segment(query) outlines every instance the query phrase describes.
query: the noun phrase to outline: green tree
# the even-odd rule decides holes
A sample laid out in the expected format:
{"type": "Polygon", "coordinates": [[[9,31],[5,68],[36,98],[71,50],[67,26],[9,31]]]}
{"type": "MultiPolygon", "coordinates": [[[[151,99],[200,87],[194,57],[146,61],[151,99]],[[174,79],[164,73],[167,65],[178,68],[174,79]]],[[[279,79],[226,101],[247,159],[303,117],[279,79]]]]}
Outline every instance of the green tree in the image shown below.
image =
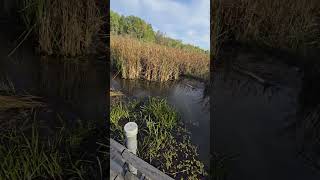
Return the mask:
{"type": "Polygon", "coordinates": [[[209,51],[206,51],[196,46],[188,44],[184,44],[181,40],[178,40],[168,37],[163,33],[159,31],[155,32],[153,29],[151,24],[149,24],[142,19],[138,17],[134,16],[127,16],[120,15],[117,13],[113,11],[112,10],[110,14],[110,18],[111,32],[113,33],[122,35],[127,34],[135,38],[146,41],[150,42],[154,42],[158,44],[170,47],[178,48],[183,49],[200,52],[209,54],[209,51]]]}
{"type": "Polygon", "coordinates": [[[110,14],[110,29],[111,33],[119,34],[120,30],[120,15],[118,14],[113,11],[111,11],[110,14]]]}

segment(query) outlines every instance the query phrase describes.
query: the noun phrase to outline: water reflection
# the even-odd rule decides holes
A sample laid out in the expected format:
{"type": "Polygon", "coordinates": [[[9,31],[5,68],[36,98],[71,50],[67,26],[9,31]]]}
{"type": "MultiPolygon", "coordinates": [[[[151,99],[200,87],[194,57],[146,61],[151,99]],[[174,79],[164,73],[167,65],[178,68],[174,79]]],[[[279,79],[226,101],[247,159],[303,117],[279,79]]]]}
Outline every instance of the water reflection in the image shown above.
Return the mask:
{"type": "Polygon", "coordinates": [[[235,159],[230,163],[229,175],[227,179],[233,180],[244,179],[257,179],[261,180],[280,179],[319,179],[320,175],[307,165],[302,157],[298,153],[299,149],[298,146],[296,126],[289,128],[296,124],[299,118],[300,109],[299,96],[301,89],[300,85],[302,80],[302,75],[293,71],[288,67],[283,71],[288,71],[286,79],[296,79],[287,84],[285,83],[267,87],[251,78],[235,72],[218,69],[214,77],[214,88],[212,94],[213,101],[215,107],[213,113],[213,124],[214,150],[219,153],[224,154],[237,155],[235,159]]]}
{"type": "Polygon", "coordinates": [[[100,63],[100,68],[90,62],[93,59],[78,60],[80,59],[72,60],[69,59],[65,60],[59,60],[52,58],[40,58],[40,70],[39,74],[40,80],[40,92],[45,96],[51,98],[61,98],[65,101],[70,103],[85,119],[101,119],[106,111],[106,93],[107,81],[105,80],[107,72],[104,63],[100,63]]]}
{"type": "Polygon", "coordinates": [[[82,59],[66,59],[58,58],[40,57],[34,54],[30,46],[26,45],[18,49],[17,52],[8,58],[5,50],[0,56],[0,73],[1,79],[5,80],[8,79],[13,84],[14,88],[18,94],[30,94],[40,96],[45,98],[47,102],[56,108],[66,111],[73,116],[78,117],[81,119],[87,119],[99,121],[103,121],[105,116],[107,106],[106,91],[108,84],[107,76],[108,76],[105,60],[100,60],[96,57],[85,57],[82,59]]]}

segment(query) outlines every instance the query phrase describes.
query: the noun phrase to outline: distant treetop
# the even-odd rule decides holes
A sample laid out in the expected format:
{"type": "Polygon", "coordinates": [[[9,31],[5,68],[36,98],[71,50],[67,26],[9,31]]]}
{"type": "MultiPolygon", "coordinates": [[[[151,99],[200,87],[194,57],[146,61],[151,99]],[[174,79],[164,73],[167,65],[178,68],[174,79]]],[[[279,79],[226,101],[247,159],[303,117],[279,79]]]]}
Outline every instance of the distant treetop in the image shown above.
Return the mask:
{"type": "Polygon", "coordinates": [[[163,33],[159,31],[155,32],[153,29],[151,24],[149,24],[142,19],[138,17],[134,16],[126,16],[120,15],[117,13],[111,10],[110,15],[110,26],[111,34],[122,35],[129,35],[144,41],[151,42],[152,42],[170,47],[178,48],[182,49],[195,51],[209,54],[209,51],[201,49],[200,47],[189,44],[185,44],[180,40],[178,40],[168,37],[163,33]]]}

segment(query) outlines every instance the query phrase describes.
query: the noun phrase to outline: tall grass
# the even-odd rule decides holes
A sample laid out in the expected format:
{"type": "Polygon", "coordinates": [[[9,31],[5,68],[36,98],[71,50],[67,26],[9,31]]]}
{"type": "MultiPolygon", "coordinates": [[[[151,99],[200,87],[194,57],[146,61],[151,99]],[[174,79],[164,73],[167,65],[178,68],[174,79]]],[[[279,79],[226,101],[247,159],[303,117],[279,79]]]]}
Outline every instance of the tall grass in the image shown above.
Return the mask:
{"type": "Polygon", "coordinates": [[[120,70],[123,78],[128,79],[137,79],[139,78],[151,81],[161,81],[159,82],[178,79],[180,75],[188,75],[200,78],[207,79],[209,76],[209,55],[202,53],[183,50],[175,48],[171,48],[153,43],[139,41],[139,40],[125,36],[121,36],[111,35],[111,58],[113,66],[120,70]]]}
{"type": "Polygon", "coordinates": [[[236,0],[234,1],[221,1],[219,4],[219,24],[220,32],[219,36],[223,36],[219,40],[223,42],[230,40],[235,40],[250,43],[254,43],[274,48],[278,48],[292,51],[301,50],[308,48],[320,48],[320,1],[316,0],[308,0],[304,1],[296,0],[280,0],[276,1],[268,0],[236,0]]]}
{"type": "Polygon", "coordinates": [[[218,5],[218,0],[211,0],[210,7],[211,5],[210,16],[211,14],[210,21],[210,45],[211,59],[215,59],[216,58],[219,51],[219,44],[218,46],[219,39],[218,35],[220,34],[219,31],[218,27],[220,26],[218,24],[219,20],[218,22],[219,15],[218,17],[219,12],[218,5]]]}
{"type": "Polygon", "coordinates": [[[97,5],[95,0],[22,0],[22,6],[23,6],[21,11],[22,17],[28,29],[33,29],[38,40],[39,46],[39,50],[43,53],[49,55],[76,56],[83,55],[91,53],[95,43],[94,39],[97,39],[99,30],[100,30],[103,22],[102,19],[102,13],[97,5]]]}
{"type": "MultiPolygon", "coordinates": [[[[68,129],[64,123],[62,127],[57,127],[55,134],[47,134],[46,128],[43,130],[43,124],[35,119],[33,123],[29,121],[27,122],[32,123],[31,127],[22,129],[22,127],[14,128],[17,124],[0,130],[0,179],[20,179],[18,180],[41,179],[102,179],[102,175],[106,174],[100,170],[106,169],[104,165],[103,168],[99,159],[97,163],[97,159],[102,156],[97,154],[98,149],[90,150],[86,144],[92,132],[96,133],[97,130],[92,121],[83,123],[78,121],[75,128],[68,129]]],[[[95,136],[93,143],[100,138],[95,136]]],[[[107,160],[103,159],[103,164],[107,160]]]]}
{"type": "Polygon", "coordinates": [[[102,134],[100,129],[95,125],[96,121],[83,121],[79,120],[70,122],[62,119],[63,113],[50,113],[51,108],[46,104],[40,101],[39,98],[29,95],[0,95],[0,179],[93,179],[98,179],[107,173],[100,171],[105,163],[106,159],[100,161],[98,151],[99,147],[91,145],[104,136],[104,129],[102,134]]]}

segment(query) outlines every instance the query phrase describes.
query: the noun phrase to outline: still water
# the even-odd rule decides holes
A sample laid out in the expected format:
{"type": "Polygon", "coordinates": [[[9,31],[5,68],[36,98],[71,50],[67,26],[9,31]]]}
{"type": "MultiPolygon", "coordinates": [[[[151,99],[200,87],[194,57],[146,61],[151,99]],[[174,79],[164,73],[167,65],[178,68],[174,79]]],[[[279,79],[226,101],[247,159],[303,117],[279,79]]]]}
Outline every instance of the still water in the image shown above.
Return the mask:
{"type": "MultiPolygon", "coordinates": [[[[11,84],[16,94],[21,95],[29,94],[41,97],[43,101],[56,111],[63,114],[66,120],[78,119],[85,120],[89,120],[95,122],[104,121],[107,106],[106,93],[105,93],[108,86],[108,78],[107,67],[105,59],[97,57],[86,57],[74,59],[51,58],[38,56],[34,51],[34,44],[27,41],[18,48],[12,56],[8,57],[8,54],[17,46],[14,42],[17,38],[19,34],[6,31],[0,33],[0,84],[11,84]]],[[[0,90],[6,90],[2,85],[0,90]]]]}
{"type": "Polygon", "coordinates": [[[281,72],[286,71],[287,74],[278,79],[287,79],[286,83],[280,83],[276,86],[272,87],[266,87],[251,78],[245,76],[233,71],[226,71],[223,69],[217,69],[214,77],[214,83],[211,97],[214,103],[213,114],[212,113],[214,151],[220,154],[233,157],[228,162],[228,173],[227,180],[283,180],[287,179],[294,180],[316,180],[320,179],[320,172],[312,167],[307,161],[298,154],[301,144],[299,137],[299,128],[296,123],[300,117],[299,113],[301,105],[299,104],[301,96],[302,73],[293,68],[288,66],[284,66],[281,72]]]}

